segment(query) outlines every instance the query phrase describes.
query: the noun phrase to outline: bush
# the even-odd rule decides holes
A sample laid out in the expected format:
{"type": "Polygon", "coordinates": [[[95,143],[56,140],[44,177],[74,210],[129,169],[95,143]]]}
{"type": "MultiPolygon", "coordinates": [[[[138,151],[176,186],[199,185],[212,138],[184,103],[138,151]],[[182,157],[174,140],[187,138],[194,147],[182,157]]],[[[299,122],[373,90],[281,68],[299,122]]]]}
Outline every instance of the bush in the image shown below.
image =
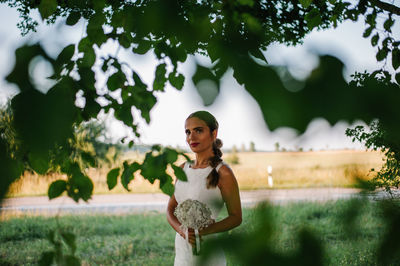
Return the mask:
{"type": "Polygon", "coordinates": [[[353,129],[346,129],[346,136],[352,137],[352,141],[358,141],[364,144],[368,149],[379,150],[384,153],[385,157],[383,165],[379,171],[375,171],[375,169],[371,169],[372,172],[376,172],[376,176],[370,182],[371,188],[378,187],[385,188],[385,190],[391,194],[391,188],[399,188],[400,184],[400,153],[398,147],[389,139],[383,126],[379,121],[375,120],[369,126],[369,130],[362,126],[357,126],[353,129]]]}
{"type": "Polygon", "coordinates": [[[234,145],[230,153],[229,154],[225,159],[225,161],[226,161],[230,164],[235,165],[240,164],[239,158],[237,154],[237,149],[235,145],[234,145]]]}

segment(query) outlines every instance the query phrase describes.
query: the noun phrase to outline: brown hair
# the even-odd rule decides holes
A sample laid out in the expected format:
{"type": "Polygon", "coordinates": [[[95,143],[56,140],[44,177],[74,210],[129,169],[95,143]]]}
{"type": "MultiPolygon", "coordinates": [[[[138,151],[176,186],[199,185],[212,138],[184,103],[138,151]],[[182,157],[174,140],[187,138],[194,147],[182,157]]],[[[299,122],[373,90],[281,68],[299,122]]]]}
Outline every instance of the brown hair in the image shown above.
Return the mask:
{"type": "MultiPolygon", "coordinates": [[[[210,157],[208,163],[213,169],[207,178],[207,188],[214,187],[218,186],[219,175],[216,168],[221,161],[222,163],[222,152],[220,149],[223,144],[221,140],[217,138],[212,145],[214,156],[210,157]]],[[[218,129],[219,125],[215,117],[210,113],[206,111],[198,111],[189,115],[187,119],[195,117],[205,122],[209,128],[211,133],[218,129]]]]}

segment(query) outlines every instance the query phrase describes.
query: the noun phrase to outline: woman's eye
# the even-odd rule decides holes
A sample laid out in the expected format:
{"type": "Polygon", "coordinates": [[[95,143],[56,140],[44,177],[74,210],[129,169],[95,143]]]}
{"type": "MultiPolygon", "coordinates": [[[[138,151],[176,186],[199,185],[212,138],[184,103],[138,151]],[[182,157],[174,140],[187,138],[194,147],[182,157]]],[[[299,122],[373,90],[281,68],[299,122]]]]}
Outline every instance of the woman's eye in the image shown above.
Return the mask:
{"type": "Polygon", "coordinates": [[[202,129],[196,129],[197,134],[198,133],[201,133],[202,131],[202,129]]]}

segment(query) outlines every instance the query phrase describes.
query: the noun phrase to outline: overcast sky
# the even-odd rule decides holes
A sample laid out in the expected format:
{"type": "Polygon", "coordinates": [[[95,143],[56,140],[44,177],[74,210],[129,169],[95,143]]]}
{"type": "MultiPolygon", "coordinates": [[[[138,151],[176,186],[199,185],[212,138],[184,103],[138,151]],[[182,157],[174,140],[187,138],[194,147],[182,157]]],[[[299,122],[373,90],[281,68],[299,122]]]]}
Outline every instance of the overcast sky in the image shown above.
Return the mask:
{"type": "MultiPolygon", "coordinates": [[[[167,85],[165,93],[157,93],[158,102],[151,112],[151,122],[148,126],[140,119],[140,131],[142,135],[140,142],[146,144],[160,143],[166,145],[186,147],[184,129],[184,121],[190,113],[199,110],[207,110],[215,115],[220,124],[219,137],[223,140],[225,149],[235,145],[240,148],[243,144],[249,146],[250,141],[254,142],[258,150],[274,150],[274,144],[279,141],[281,148],[294,149],[301,147],[306,150],[356,148],[361,148],[361,144],[354,144],[344,133],[345,129],[350,126],[342,121],[332,126],[320,118],[316,118],[309,126],[307,130],[302,136],[298,136],[294,130],[286,128],[277,129],[273,132],[269,131],[263,120],[261,112],[255,101],[232,77],[232,73],[228,72],[223,78],[220,93],[213,104],[208,107],[204,107],[201,99],[197,93],[190,78],[186,78],[183,90],[179,91],[167,85]]],[[[347,78],[354,71],[374,70],[378,67],[375,57],[376,50],[371,47],[369,39],[362,38],[364,27],[364,22],[360,21],[356,23],[345,23],[335,29],[318,32],[312,32],[304,41],[303,45],[295,47],[286,47],[282,45],[271,45],[264,54],[271,65],[287,65],[292,73],[300,77],[306,76],[309,71],[318,64],[315,53],[335,55],[347,65],[344,73],[347,78]]],[[[17,92],[15,87],[5,82],[4,78],[10,71],[14,64],[14,51],[20,44],[41,39],[48,52],[55,56],[66,44],[77,43],[82,35],[83,27],[83,21],[74,27],[58,26],[41,26],[37,33],[22,37],[16,26],[18,19],[18,13],[14,10],[1,3],[0,8],[0,16],[5,23],[0,23],[0,102],[4,102],[6,98],[17,92]]],[[[120,58],[129,63],[148,85],[152,84],[156,62],[153,55],[137,56],[123,50],[118,53],[120,58]]],[[[112,136],[116,140],[129,133],[129,129],[124,128],[121,123],[112,119],[107,119],[107,125],[112,136]]],[[[43,78],[50,71],[46,65],[39,65],[33,72],[39,82],[45,86],[49,86],[43,78]]],[[[194,70],[193,60],[189,60],[179,68],[190,77],[194,70]]],[[[109,42],[100,53],[114,53],[116,48],[114,44],[109,42]]],[[[98,85],[104,84],[104,79],[98,76],[98,85]]],[[[202,63],[207,61],[203,58],[195,58],[202,63]]],[[[138,113],[134,111],[134,116],[138,119],[138,113]]]]}

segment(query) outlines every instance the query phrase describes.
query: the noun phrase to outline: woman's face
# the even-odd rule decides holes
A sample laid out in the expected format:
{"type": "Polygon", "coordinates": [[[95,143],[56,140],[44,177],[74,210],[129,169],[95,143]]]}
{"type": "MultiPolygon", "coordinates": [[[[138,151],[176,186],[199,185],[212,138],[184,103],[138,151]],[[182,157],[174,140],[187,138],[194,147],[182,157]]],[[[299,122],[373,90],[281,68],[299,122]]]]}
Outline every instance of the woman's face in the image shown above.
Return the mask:
{"type": "Polygon", "coordinates": [[[202,120],[196,117],[192,117],[187,119],[185,123],[185,128],[186,140],[190,147],[192,151],[196,153],[204,151],[210,149],[212,149],[212,145],[217,135],[217,129],[210,133],[210,130],[206,123],[202,120]]]}

